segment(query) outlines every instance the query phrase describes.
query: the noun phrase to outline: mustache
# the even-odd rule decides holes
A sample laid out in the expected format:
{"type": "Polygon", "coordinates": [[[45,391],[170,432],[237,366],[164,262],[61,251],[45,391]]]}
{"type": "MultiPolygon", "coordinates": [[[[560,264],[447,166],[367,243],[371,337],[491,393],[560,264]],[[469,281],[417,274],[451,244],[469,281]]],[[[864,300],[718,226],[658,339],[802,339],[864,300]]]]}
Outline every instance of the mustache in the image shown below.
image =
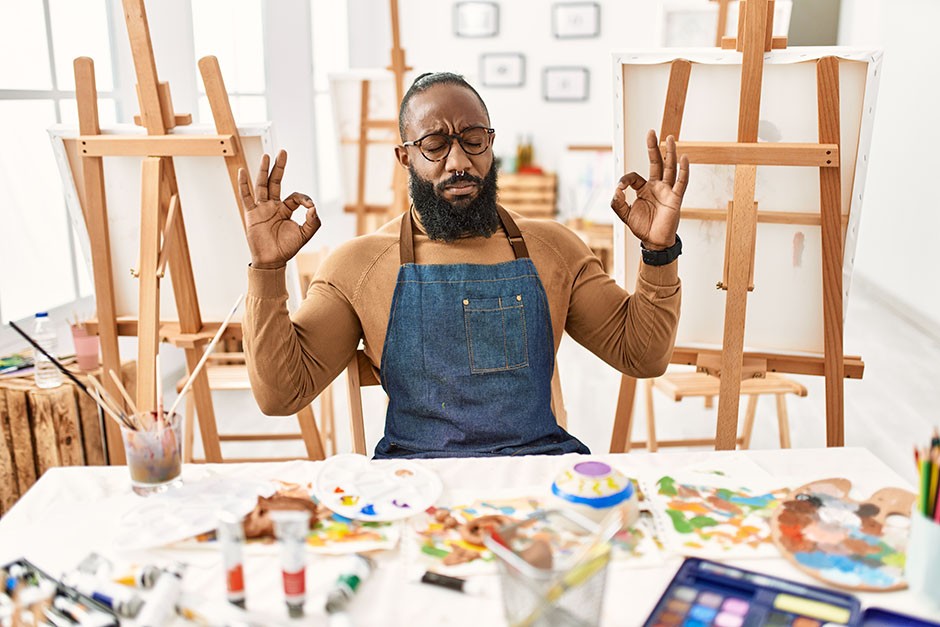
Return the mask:
{"type": "Polygon", "coordinates": [[[459,174],[456,173],[444,181],[437,184],[435,187],[436,191],[443,193],[447,187],[461,182],[468,182],[476,184],[478,186],[482,187],[483,183],[483,179],[466,172],[459,174]]]}

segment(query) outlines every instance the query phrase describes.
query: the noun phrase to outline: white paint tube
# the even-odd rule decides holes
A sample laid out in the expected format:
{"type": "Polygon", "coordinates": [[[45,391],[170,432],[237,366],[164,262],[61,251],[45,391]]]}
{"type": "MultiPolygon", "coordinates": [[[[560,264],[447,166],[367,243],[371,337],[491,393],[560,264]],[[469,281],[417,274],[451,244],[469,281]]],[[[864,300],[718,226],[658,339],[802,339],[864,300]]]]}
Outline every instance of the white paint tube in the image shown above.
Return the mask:
{"type": "Polygon", "coordinates": [[[130,588],[97,577],[89,573],[74,571],[63,576],[63,583],[75,589],[96,601],[108,607],[118,615],[127,618],[135,617],[143,605],[142,599],[130,588]]]}
{"type": "Polygon", "coordinates": [[[306,558],[304,545],[309,528],[310,515],[307,511],[293,510],[273,510],[269,513],[274,524],[275,534],[281,546],[282,566],[282,573],[285,599],[290,617],[294,618],[303,616],[306,593],[305,588],[305,566],[306,558]]]}
{"type": "Polygon", "coordinates": [[[181,593],[182,576],[185,569],[185,564],[176,564],[173,568],[165,569],[158,577],[154,586],[134,623],[140,627],[161,627],[169,622],[175,613],[175,608],[181,593]]]}

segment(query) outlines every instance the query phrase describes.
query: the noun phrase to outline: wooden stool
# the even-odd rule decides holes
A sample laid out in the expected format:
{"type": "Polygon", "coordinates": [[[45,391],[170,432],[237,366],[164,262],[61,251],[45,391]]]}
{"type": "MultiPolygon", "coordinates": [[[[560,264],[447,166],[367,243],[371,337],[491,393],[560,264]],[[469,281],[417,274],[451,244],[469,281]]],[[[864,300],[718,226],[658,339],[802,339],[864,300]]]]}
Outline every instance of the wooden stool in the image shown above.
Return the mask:
{"type": "MultiPolygon", "coordinates": [[[[631,442],[631,447],[645,445],[649,451],[656,451],[660,447],[701,446],[714,444],[715,438],[657,441],[655,430],[655,416],[652,390],[655,387],[676,402],[688,397],[704,397],[706,409],[712,407],[714,399],[719,395],[720,379],[701,372],[678,372],[666,374],[658,378],[645,380],[648,437],[646,442],[631,442]]],[[[781,448],[789,448],[791,445],[785,394],[794,394],[804,398],[808,393],[803,385],[782,375],[768,372],[765,377],[744,379],[741,383],[741,394],[748,396],[743,433],[737,440],[741,449],[749,449],[758,398],[762,394],[775,394],[776,402],[780,444],[781,448]]]]}

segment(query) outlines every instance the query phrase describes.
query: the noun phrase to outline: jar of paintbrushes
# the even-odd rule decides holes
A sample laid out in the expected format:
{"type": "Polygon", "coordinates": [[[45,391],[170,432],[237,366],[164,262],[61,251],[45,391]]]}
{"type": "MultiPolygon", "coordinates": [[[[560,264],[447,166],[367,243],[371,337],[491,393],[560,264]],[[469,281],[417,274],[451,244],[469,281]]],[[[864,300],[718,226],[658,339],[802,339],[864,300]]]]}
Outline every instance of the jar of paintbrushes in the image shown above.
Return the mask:
{"type": "Polygon", "coordinates": [[[918,474],[919,497],[911,515],[911,528],[905,570],[905,574],[911,589],[933,602],[936,607],[940,610],[940,433],[935,428],[929,446],[922,449],[915,447],[914,453],[918,474]]]}
{"type": "Polygon", "coordinates": [[[138,413],[127,416],[127,425],[121,424],[121,431],[133,492],[144,496],[164,491],[181,484],[181,418],[179,413],[155,412],[138,413]]]}

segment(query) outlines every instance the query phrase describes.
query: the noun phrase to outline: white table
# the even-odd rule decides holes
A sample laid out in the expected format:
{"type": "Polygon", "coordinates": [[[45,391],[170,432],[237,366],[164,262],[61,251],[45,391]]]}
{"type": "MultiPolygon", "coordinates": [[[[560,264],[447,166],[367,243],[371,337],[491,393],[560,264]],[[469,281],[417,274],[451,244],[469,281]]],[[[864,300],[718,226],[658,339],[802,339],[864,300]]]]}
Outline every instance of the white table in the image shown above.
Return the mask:
{"type": "MultiPolygon", "coordinates": [[[[74,567],[91,549],[113,556],[118,510],[146,502],[131,494],[128,474],[124,467],[71,467],[50,469],[0,522],[0,564],[24,556],[55,576],[74,567]]],[[[496,576],[480,577],[487,596],[475,597],[420,584],[410,578],[415,571],[395,550],[380,555],[378,571],[362,587],[351,608],[355,625],[504,625],[496,576]]],[[[729,456],[744,456],[793,487],[817,479],[842,476],[851,479],[860,497],[886,486],[913,487],[865,449],[839,449],[724,452],[638,453],[592,456],[612,463],[629,474],[637,468],[670,471],[690,463],[718,463],[729,456]]],[[[246,558],[247,607],[267,624],[327,624],[327,618],[322,608],[326,592],[338,574],[339,558],[308,556],[306,618],[288,622],[282,596],[278,555],[251,555],[246,558]]],[[[439,474],[447,491],[469,489],[482,495],[511,486],[544,489],[566,459],[555,457],[531,457],[421,461],[439,474]]],[[[603,625],[640,626],[661,595],[682,559],[674,556],[661,566],[641,568],[611,568],[605,602],[603,625]]],[[[173,551],[163,550],[117,556],[137,560],[176,558],[190,563],[184,582],[184,591],[216,599],[225,599],[220,557],[215,551],[173,551]]],[[[270,478],[307,482],[314,481],[320,462],[298,462],[185,466],[184,482],[194,482],[211,474],[257,479],[270,478]]],[[[858,594],[864,605],[874,605],[937,620],[940,612],[912,593],[858,594]]],[[[782,558],[734,561],[737,566],[816,585],[822,584],[802,574],[782,558]]]]}

